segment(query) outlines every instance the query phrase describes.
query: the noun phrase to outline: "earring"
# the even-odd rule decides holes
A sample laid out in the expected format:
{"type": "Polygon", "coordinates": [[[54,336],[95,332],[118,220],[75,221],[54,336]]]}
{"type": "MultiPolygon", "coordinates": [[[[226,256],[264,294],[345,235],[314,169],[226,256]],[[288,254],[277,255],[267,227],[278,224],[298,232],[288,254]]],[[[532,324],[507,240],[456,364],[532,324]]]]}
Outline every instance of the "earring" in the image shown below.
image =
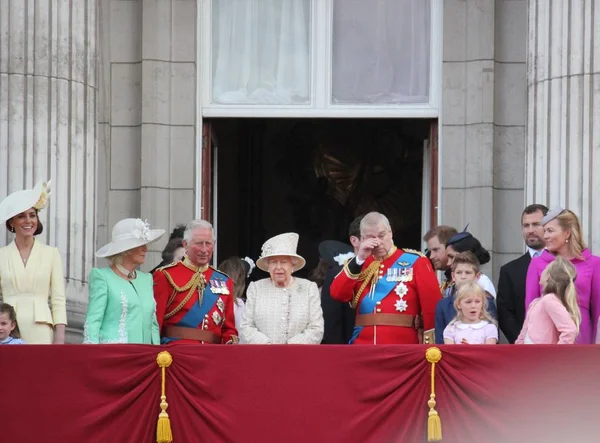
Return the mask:
{"type": "Polygon", "coordinates": [[[567,237],[566,242],[567,243],[569,243],[569,239],[567,237]]]}
{"type": "Polygon", "coordinates": [[[9,231],[12,233],[15,233],[15,229],[12,225],[8,225],[11,227],[9,227],[9,231]]]}

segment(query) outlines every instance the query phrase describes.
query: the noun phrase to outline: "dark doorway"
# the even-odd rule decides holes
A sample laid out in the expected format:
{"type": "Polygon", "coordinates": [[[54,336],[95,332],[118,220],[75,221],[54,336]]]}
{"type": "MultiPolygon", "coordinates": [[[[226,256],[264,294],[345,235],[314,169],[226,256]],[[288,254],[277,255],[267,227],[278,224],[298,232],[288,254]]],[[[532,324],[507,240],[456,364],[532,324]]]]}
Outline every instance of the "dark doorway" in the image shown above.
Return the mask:
{"type": "Polygon", "coordinates": [[[299,252],[307,261],[307,266],[298,276],[305,276],[318,262],[318,243],[326,238],[348,242],[348,226],[355,217],[374,210],[384,213],[391,221],[396,246],[420,249],[422,203],[423,155],[424,141],[429,137],[431,121],[415,119],[252,119],[229,118],[206,120],[216,152],[217,164],[213,215],[217,214],[218,262],[232,255],[249,256],[256,260],[266,239],[284,232],[296,232],[300,235],[299,252]]]}

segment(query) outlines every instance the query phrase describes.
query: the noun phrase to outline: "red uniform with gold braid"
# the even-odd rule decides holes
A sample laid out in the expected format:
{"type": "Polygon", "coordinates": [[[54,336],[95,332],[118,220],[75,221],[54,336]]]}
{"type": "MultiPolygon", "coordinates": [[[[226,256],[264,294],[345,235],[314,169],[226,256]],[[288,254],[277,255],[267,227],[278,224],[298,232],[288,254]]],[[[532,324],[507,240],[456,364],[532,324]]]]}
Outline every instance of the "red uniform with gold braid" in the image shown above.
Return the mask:
{"type": "Polygon", "coordinates": [[[197,267],[186,257],[183,261],[171,264],[158,269],[154,272],[154,291],[157,308],[157,316],[161,337],[161,343],[165,344],[176,341],[183,343],[213,343],[232,344],[238,342],[238,334],[235,327],[234,314],[234,301],[233,282],[227,275],[207,265],[201,269],[197,267]]]}
{"type": "Polygon", "coordinates": [[[330,288],[332,298],[344,302],[349,302],[357,308],[356,326],[350,343],[361,344],[419,344],[418,328],[425,328],[425,342],[433,343],[433,330],[435,323],[435,308],[441,296],[437,278],[429,260],[422,254],[416,251],[394,247],[391,253],[380,262],[372,256],[368,257],[362,266],[356,263],[356,257],[346,263],[343,269],[335,278],[330,288]]]}

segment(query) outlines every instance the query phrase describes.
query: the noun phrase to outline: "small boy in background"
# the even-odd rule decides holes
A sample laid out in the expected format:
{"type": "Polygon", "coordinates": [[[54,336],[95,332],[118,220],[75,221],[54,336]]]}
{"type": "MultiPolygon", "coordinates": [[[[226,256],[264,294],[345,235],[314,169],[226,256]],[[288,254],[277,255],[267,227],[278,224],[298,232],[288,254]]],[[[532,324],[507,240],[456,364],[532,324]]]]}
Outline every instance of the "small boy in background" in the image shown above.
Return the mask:
{"type": "MultiPolygon", "coordinates": [[[[454,304],[457,289],[463,282],[477,281],[480,276],[480,265],[475,255],[468,251],[457,254],[452,265],[452,277],[453,285],[447,289],[451,292],[449,296],[439,301],[436,307],[435,318],[435,340],[436,344],[444,344],[443,332],[456,316],[457,314],[454,304]]],[[[497,319],[497,310],[492,296],[486,292],[487,305],[486,308],[488,313],[495,319],[497,319]]]]}

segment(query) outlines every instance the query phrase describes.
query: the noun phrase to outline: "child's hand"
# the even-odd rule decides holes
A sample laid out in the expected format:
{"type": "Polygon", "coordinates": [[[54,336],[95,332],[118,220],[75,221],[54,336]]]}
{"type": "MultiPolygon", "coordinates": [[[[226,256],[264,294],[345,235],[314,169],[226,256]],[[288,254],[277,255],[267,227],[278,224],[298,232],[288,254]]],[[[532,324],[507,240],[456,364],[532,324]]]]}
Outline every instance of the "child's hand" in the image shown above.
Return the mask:
{"type": "Polygon", "coordinates": [[[463,344],[469,344],[467,340],[464,338],[463,338],[460,343],[463,344]]]}

